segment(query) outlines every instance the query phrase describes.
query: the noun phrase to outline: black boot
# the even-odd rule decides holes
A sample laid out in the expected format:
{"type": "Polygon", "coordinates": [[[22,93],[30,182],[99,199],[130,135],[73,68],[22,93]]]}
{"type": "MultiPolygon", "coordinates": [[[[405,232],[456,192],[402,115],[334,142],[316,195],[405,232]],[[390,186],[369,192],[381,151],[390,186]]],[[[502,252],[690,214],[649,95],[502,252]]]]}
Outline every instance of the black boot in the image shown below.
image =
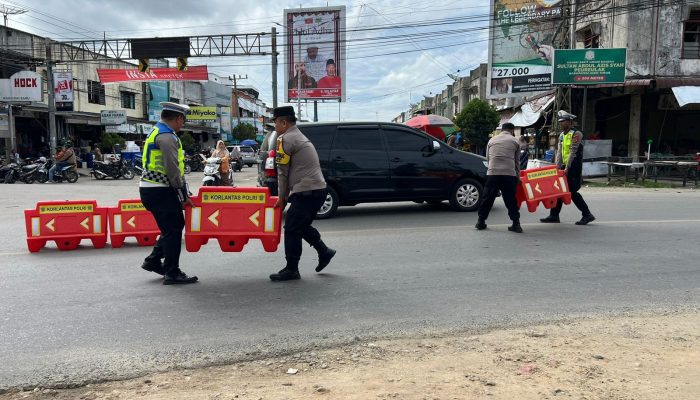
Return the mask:
{"type": "Polygon", "coordinates": [[[577,225],[585,225],[595,220],[595,217],[590,213],[587,214],[582,216],[581,220],[580,220],[574,223],[577,225]]]}
{"type": "Polygon", "coordinates": [[[150,272],[153,272],[160,275],[165,275],[164,269],[163,268],[161,260],[153,261],[146,259],[143,263],[141,267],[143,269],[150,272]]]}
{"type": "Polygon", "coordinates": [[[512,232],[519,233],[523,233],[523,231],[519,222],[520,221],[513,221],[512,225],[508,227],[508,230],[512,232]]]}
{"type": "Polygon", "coordinates": [[[275,281],[283,281],[296,280],[300,279],[300,275],[298,269],[293,269],[286,267],[278,272],[279,273],[269,275],[270,280],[275,281]]]}
{"type": "Polygon", "coordinates": [[[319,262],[315,270],[316,272],[320,272],[329,264],[331,260],[336,254],[336,250],[329,248],[323,241],[319,239],[318,242],[311,246],[317,250],[319,262]]]}
{"type": "Polygon", "coordinates": [[[479,230],[483,230],[487,228],[487,225],[483,219],[479,218],[475,226],[476,229],[479,230]]]}
{"type": "Polygon", "coordinates": [[[551,215],[543,219],[542,217],[540,220],[540,222],[545,223],[560,223],[560,220],[558,216],[556,216],[556,217],[551,215]]]}

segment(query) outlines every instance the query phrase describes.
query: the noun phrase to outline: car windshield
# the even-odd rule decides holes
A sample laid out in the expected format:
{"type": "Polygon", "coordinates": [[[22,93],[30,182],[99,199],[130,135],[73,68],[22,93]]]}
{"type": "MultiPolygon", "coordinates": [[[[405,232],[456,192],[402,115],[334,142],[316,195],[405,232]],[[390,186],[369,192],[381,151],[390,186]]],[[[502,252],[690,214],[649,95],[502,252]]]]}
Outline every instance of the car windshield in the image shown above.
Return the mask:
{"type": "Polygon", "coordinates": [[[253,148],[249,146],[240,146],[240,151],[243,152],[254,152],[253,148]]]}

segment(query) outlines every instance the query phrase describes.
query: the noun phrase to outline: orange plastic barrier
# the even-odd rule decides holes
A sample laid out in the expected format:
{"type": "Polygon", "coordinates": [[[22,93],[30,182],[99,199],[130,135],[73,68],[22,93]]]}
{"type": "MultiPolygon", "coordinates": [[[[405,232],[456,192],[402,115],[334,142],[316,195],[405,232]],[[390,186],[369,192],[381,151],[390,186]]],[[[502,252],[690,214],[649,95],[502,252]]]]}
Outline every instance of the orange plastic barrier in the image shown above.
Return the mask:
{"type": "Polygon", "coordinates": [[[280,242],[282,215],[282,210],[273,208],[278,198],[270,196],[268,188],[251,187],[247,188],[239,187],[201,187],[197,197],[192,198],[195,207],[186,207],[186,228],[185,237],[186,249],[191,252],[196,252],[212,238],[217,240],[222,251],[227,252],[240,252],[251,238],[260,239],[266,252],[275,252],[280,242]]]}
{"type": "Polygon", "coordinates": [[[547,210],[555,207],[558,199],[562,199],[565,204],[571,203],[571,195],[568,188],[568,182],[563,170],[559,170],[556,166],[549,166],[525,170],[520,172],[520,183],[517,188],[516,193],[516,200],[519,208],[524,200],[527,204],[528,212],[534,212],[541,202],[547,210]]]}
{"type": "Polygon", "coordinates": [[[139,246],[149,246],[154,245],[157,239],[160,234],[160,230],[152,214],[146,210],[139,199],[133,199],[131,200],[120,200],[116,207],[112,207],[108,209],[109,223],[110,243],[113,248],[118,248],[122,246],[126,237],[135,237],[139,246]]]}
{"type": "Polygon", "coordinates": [[[37,203],[36,209],[24,211],[27,237],[27,244],[30,252],[37,252],[43,248],[49,240],[53,240],[60,250],[72,250],[77,248],[82,239],[90,239],[95,248],[103,248],[107,240],[107,209],[98,207],[95,200],[80,200],[78,201],[53,201],[37,203]]]}

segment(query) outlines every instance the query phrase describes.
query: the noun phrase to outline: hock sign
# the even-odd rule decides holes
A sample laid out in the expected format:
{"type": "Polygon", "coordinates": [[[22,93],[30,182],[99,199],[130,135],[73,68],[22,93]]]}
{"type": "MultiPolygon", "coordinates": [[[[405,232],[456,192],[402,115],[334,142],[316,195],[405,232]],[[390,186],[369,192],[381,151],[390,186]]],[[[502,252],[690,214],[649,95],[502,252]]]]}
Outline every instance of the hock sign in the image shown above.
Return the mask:
{"type": "Polygon", "coordinates": [[[43,101],[42,79],[40,75],[31,71],[20,71],[11,76],[9,79],[0,79],[0,101],[7,102],[20,102],[43,101]]]}

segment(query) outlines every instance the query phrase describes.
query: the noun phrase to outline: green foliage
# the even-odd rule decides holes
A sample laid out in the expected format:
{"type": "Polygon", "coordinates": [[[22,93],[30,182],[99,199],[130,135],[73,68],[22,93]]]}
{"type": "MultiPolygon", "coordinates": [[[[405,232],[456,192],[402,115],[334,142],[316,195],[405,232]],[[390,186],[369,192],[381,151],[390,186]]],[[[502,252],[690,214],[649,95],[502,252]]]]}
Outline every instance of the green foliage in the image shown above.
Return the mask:
{"type": "Polygon", "coordinates": [[[250,139],[255,140],[257,135],[256,128],[252,125],[247,123],[243,123],[233,127],[232,131],[234,138],[238,140],[239,142],[243,140],[250,139]]]}
{"type": "Polygon", "coordinates": [[[100,138],[100,148],[103,153],[111,153],[115,150],[115,145],[119,145],[123,151],[125,145],[125,141],[123,137],[116,133],[103,133],[100,138]]]}
{"type": "Polygon", "coordinates": [[[489,134],[493,132],[499,124],[500,116],[493,106],[489,105],[486,101],[479,99],[473,99],[454,117],[455,124],[461,131],[465,142],[482,149],[487,143],[489,138],[489,134]]]}
{"type": "Polygon", "coordinates": [[[195,141],[193,137],[187,132],[180,134],[180,140],[182,144],[183,148],[183,149],[186,153],[190,153],[194,151],[195,143],[195,141]]]}

